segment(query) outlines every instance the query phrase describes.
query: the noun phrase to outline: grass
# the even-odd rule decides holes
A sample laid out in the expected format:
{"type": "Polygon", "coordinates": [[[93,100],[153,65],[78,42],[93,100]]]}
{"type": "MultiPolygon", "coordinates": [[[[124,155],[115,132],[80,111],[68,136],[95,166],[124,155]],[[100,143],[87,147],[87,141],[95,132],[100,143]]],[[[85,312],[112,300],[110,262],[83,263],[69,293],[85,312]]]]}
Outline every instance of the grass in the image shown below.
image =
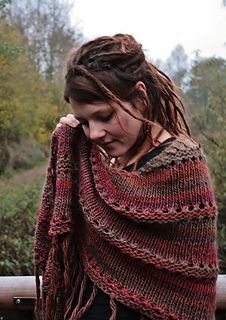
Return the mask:
{"type": "Polygon", "coordinates": [[[0,196],[1,200],[0,205],[0,224],[1,228],[0,235],[0,245],[1,249],[0,254],[0,275],[33,275],[33,241],[36,218],[38,211],[41,193],[44,181],[44,173],[40,174],[39,171],[37,175],[32,175],[28,182],[15,183],[15,176],[10,183],[10,181],[0,184],[0,196]]]}

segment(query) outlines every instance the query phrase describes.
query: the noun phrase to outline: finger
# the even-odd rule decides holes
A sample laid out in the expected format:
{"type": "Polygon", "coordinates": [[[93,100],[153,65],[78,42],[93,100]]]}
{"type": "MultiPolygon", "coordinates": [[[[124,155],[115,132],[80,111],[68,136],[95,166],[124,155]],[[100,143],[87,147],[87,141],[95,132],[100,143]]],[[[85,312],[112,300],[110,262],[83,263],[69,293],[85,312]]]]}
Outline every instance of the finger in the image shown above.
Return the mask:
{"type": "Polygon", "coordinates": [[[74,115],[72,119],[72,117],[62,117],[60,118],[60,122],[58,123],[63,124],[64,124],[68,125],[72,127],[76,127],[80,122],[76,119],[75,120],[74,115]]]}
{"type": "Polygon", "coordinates": [[[72,121],[71,119],[71,123],[69,125],[73,127],[77,127],[80,123],[77,119],[73,119],[72,121]]]}
{"type": "Polygon", "coordinates": [[[69,122],[68,124],[74,127],[77,127],[75,126],[79,125],[80,122],[75,118],[73,114],[69,114],[65,117],[70,120],[70,124],[69,122]]]}
{"type": "Polygon", "coordinates": [[[71,119],[75,119],[74,115],[72,114],[67,114],[67,116],[66,117],[71,119]]]}
{"type": "Polygon", "coordinates": [[[60,124],[68,124],[70,121],[70,119],[64,116],[65,117],[61,117],[59,121],[60,124]]]}

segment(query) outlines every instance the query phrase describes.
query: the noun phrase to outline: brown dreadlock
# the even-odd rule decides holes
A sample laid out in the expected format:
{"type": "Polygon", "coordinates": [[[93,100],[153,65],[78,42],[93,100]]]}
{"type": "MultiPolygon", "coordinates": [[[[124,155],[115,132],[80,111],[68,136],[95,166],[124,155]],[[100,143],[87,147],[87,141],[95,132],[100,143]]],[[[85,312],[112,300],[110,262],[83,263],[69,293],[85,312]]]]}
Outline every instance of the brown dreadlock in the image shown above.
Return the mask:
{"type": "Polygon", "coordinates": [[[70,53],[67,65],[67,71],[65,85],[64,98],[68,103],[70,97],[81,103],[92,103],[100,101],[114,101],[125,111],[135,118],[142,121],[149,130],[146,130],[150,137],[150,145],[155,145],[155,141],[153,141],[150,129],[154,121],[158,123],[172,135],[177,136],[180,132],[190,136],[190,131],[186,120],[184,116],[184,106],[180,98],[176,93],[176,89],[170,78],[153,64],[148,62],[145,57],[142,47],[131,35],[121,34],[116,34],[114,37],[106,36],[100,37],[83,45],[77,50],[70,53]],[[138,99],[144,103],[143,117],[136,116],[125,107],[123,101],[130,101],[135,108],[138,99]],[[146,85],[147,95],[144,94],[135,86],[138,81],[142,81],[146,85]]]}

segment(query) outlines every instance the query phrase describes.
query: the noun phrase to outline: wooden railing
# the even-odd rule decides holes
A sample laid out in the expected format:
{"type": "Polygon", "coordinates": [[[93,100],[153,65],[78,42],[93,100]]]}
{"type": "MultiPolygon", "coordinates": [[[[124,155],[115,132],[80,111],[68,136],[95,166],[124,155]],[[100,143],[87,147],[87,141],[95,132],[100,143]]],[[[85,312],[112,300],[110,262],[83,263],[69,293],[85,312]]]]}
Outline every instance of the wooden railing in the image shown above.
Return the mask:
{"type": "MultiPolygon", "coordinates": [[[[16,277],[12,276],[9,277],[5,276],[0,278],[0,310],[27,309],[31,309],[34,307],[35,299],[35,278],[32,276],[20,276],[16,277]]],[[[226,275],[219,275],[217,281],[217,296],[216,301],[218,310],[226,310],[226,275]]]]}

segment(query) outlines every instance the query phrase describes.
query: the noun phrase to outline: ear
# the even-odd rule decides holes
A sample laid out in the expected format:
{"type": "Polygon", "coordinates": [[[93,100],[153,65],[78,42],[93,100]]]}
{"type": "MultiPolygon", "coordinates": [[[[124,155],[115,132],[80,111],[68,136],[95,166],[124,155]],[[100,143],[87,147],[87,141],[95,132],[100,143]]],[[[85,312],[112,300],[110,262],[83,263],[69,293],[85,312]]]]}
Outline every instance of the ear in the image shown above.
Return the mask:
{"type": "Polygon", "coordinates": [[[141,81],[138,81],[135,86],[135,88],[142,92],[145,96],[147,96],[147,92],[145,84],[141,81]]]}

